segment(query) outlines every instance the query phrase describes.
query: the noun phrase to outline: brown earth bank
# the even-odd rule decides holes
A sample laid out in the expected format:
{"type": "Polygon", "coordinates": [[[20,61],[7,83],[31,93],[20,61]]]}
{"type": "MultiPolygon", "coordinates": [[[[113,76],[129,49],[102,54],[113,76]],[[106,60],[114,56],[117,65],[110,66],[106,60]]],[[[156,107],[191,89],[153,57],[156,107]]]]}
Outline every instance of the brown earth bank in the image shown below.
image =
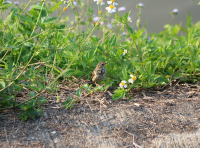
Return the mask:
{"type": "Polygon", "coordinates": [[[200,131],[199,127],[200,117],[200,83],[194,85],[190,84],[177,84],[172,87],[167,88],[161,91],[153,90],[146,90],[140,91],[132,90],[130,94],[133,99],[131,100],[127,98],[114,101],[112,101],[112,90],[104,92],[98,92],[91,95],[86,95],[86,91],[82,93],[80,99],[81,101],[70,110],[65,109],[61,104],[63,102],[71,95],[74,99],[76,97],[75,93],[78,88],[70,88],[66,86],[61,87],[60,92],[56,94],[42,94],[47,98],[48,103],[42,105],[44,111],[43,116],[35,118],[35,120],[29,119],[23,123],[18,116],[19,110],[11,110],[1,112],[2,116],[0,119],[0,147],[4,148],[13,147],[32,147],[87,148],[91,147],[108,148],[128,147],[129,148],[139,147],[150,148],[169,148],[173,147],[188,148],[196,148],[200,147],[200,131]],[[60,96],[60,102],[57,102],[56,96],[60,96]]]}

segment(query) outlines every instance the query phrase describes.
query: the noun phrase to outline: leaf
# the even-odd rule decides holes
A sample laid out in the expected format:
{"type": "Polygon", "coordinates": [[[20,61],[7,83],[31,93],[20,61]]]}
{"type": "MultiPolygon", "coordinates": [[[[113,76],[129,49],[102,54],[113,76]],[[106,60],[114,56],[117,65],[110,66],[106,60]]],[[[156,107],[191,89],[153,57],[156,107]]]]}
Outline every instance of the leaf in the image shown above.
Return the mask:
{"type": "Polygon", "coordinates": [[[81,93],[82,93],[81,90],[82,89],[78,89],[76,92],[76,96],[80,97],[81,93]]]}
{"type": "Polygon", "coordinates": [[[51,92],[53,92],[53,89],[49,86],[48,86],[45,88],[51,92]]]}
{"type": "Polygon", "coordinates": [[[118,21],[120,21],[120,17],[116,12],[115,14],[115,19],[118,21]]]}
{"type": "Polygon", "coordinates": [[[67,100],[68,101],[63,102],[62,104],[65,108],[70,109],[73,107],[72,100],[73,100],[71,95],[67,100]]]}
{"type": "Polygon", "coordinates": [[[34,92],[29,92],[29,96],[32,97],[33,97],[37,94],[34,92]]]}
{"type": "Polygon", "coordinates": [[[187,18],[187,27],[190,28],[192,27],[192,19],[190,13],[188,11],[187,18]]]}
{"type": "Polygon", "coordinates": [[[42,10],[40,9],[44,9],[45,8],[40,5],[32,5],[31,8],[42,10]]]}
{"type": "Polygon", "coordinates": [[[92,90],[96,92],[99,91],[103,91],[104,89],[105,88],[101,86],[97,86],[92,90]]]}
{"type": "Polygon", "coordinates": [[[30,108],[26,110],[26,114],[32,118],[33,119],[35,119],[35,116],[41,116],[41,114],[39,114],[39,112],[34,108],[30,108]]]}
{"type": "Polygon", "coordinates": [[[28,47],[32,47],[33,45],[34,44],[30,42],[26,42],[25,44],[24,42],[24,46],[28,47]]]}
{"type": "Polygon", "coordinates": [[[26,106],[23,104],[22,103],[19,107],[24,110],[26,109],[26,106]]]}
{"type": "Polygon", "coordinates": [[[24,114],[19,114],[19,118],[21,118],[23,122],[27,120],[28,116],[27,115],[23,113],[24,114]]]}
{"type": "Polygon", "coordinates": [[[134,34],[133,33],[133,31],[131,27],[127,24],[127,28],[130,35],[134,34]]]}
{"type": "Polygon", "coordinates": [[[115,82],[110,82],[106,84],[105,83],[104,90],[106,90],[115,82]]]}
{"type": "Polygon", "coordinates": [[[38,87],[35,89],[39,92],[42,91],[44,88],[44,84],[40,83],[38,83],[38,87]]]}
{"type": "Polygon", "coordinates": [[[89,85],[87,84],[85,84],[80,87],[83,89],[88,89],[89,87],[89,85]]]}
{"type": "Polygon", "coordinates": [[[114,93],[113,98],[112,96],[112,100],[116,100],[120,98],[121,97],[121,93],[117,92],[119,93],[114,93]]]}
{"type": "Polygon", "coordinates": [[[11,73],[13,68],[13,63],[10,63],[7,68],[9,69],[7,69],[9,73],[11,73]]]}
{"type": "Polygon", "coordinates": [[[11,6],[13,4],[4,3],[4,4],[0,6],[0,9],[5,9],[11,6]]]}
{"type": "Polygon", "coordinates": [[[127,12],[129,13],[126,13],[124,17],[125,21],[127,21],[128,17],[129,16],[131,11],[127,12]]]}
{"type": "Polygon", "coordinates": [[[90,38],[92,42],[97,43],[97,39],[96,41],[95,37],[90,36],[90,38]]]}
{"type": "Polygon", "coordinates": [[[127,81],[128,77],[127,72],[127,68],[125,67],[123,67],[122,72],[124,79],[126,79],[127,81]]]}
{"type": "Polygon", "coordinates": [[[131,40],[136,40],[137,38],[135,34],[131,34],[130,37],[133,39],[131,40]]]}
{"type": "Polygon", "coordinates": [[[91,15],[93,12],[93,11],[92,7],[90,7],[89,6],[88,11],[91,15]]]}
{"type": "Polygon", "coordinates": [[[69,77],[74,75],[76,71],[77,70],[72,69],[68,69],[65,73],[64,76],[69,77]]]}
{"type": "Polygon", "coordinates": [[[21,18],[21,20],[25,22],[25,21],[33,25],[35,25],[35,23],[27,13],[26,15],[22,15],[21,18]]]}
{"type": "Polygon", "coordinates": [[[98,49],[100,49],[100,51],[104,51],[104,49],[100,46],[98,46],[98,49]]]}
{"type": "Polygon", "coordinates": [[[8,23],[14,11],[12,11],[5,20],[4,22],[4,26],[6,26],[8,23]]]}
{"type": "Polygon", "coordinates": [[[58,6],[60,6],[63,2],[64,1],[59,1],[56,5],[51,8],[50,9],[49,13],[51,14],[54,10],[58,8],[58,6]]]}
{"type": "Polygon", "coordinates": [[[191,61],[193,61],[195,57],[194,49],[192,45],[189,45],[189,46],[191,50],[190,49],[191,53],[191,61]]]}
{"type": "Polygon", "coordinates": [[[114,94],[112,98],[112,100],[116,100],[120,98],[124,98],[125,96],[125,92],[127,92],[123,89],[116,89],[114,92],[114,94]]]}
{"type": "Polygon", "coordinates": [[[81,20],[80,25],[86,25],[86,22],[82,21],[81,20]]]}
{"type": "Polygon", "coordinates": [[[136,34],[137,39],[141,38],[140,37],[143,33],[141,29],[139,29],[136,34]]]}
{"type": "Polygon", "coordinates": [[[150,62],[149,60],[146,64],[145,68],[149,75],[150,73],[151,75],[152,65],[151,60],[150,62]]]}
{"type": "Polygon", "coordinates": [[[130,99],[134,99],[130,97],[128,93],[126,93],[126,96],[130,99]]]}
{"type": "Polygon", "coordinates": [[[113,35],[110,39],[109,42],[111,46],[114,46],[116,43],[116,35],[114,33],[113,35]]]}
{"type": "Polygon", "coordinates": [[[46,19],[45,17],[44,24],[48,24],[55,23],[55,22],[57,19],[57,17],[47,17],[46,19]]]}
{"type": "Polygon", "coordinates": [[[37,101],[36,103],[38,104],[39,103],[48,103],[48,102],[44,97],[40,97],[37,101]]]}
{"type": "Polygon", "coordinates": [[[0,88],[4,88],[5,86],[5,81],[2,79],[0,79],[0,88]]]}

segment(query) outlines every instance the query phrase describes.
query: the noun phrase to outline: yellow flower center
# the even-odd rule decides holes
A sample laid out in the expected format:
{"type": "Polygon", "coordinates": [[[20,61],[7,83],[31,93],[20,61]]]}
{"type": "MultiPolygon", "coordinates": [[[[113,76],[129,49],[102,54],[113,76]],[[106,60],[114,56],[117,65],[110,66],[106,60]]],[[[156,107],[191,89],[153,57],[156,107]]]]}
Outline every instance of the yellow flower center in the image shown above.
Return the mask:
{"type": "Polygon", "coordinates": [[[97,13],[102,14],[102,11],[100,11],[97,13]]]}
{"type": "Polygon", "coordinates": [[[128,52],[126,51],[122,52],[125,54],[128,52]]]}
{"type": "Polygon", "coordinates": [[[136,77],[134,75],[131,79],[135,81],[136,79],[136,77]]]}
{"type": "Polygon", "coordinates": [[[123,82],[121,82],[121,85],[124,86],[126,84],[123,82]]]}
{"type": "Polygon", "coordinates": [[[103,0],[101,0],[98,2],[103,2],[103,0]]]}
{"type": "Polygon", "coordinates": [[[112,5],[108,6],[112,9],[115,7],[112,5]]]}
{"type": "Polygon", "coordinates": [[[112,0],[111,0],[112,3],[116,1],[112,0]]]}
{"type": "Polygon", "coordinates": [[[66,11],[66,7],[65,8],[64,6],[63,11],[66,11]]]}

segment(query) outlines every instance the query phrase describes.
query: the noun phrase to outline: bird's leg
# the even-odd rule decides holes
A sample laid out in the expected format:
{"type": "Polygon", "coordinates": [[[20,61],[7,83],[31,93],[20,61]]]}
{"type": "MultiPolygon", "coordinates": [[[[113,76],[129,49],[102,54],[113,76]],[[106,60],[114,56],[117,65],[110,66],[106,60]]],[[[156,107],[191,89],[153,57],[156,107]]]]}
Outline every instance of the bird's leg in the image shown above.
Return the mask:
{"type": "Polygon", "coordinates": [[[96,82],[95,80],[95,85],[97,86],[101,86],[100,85],[96,83],[96,82]]]}
{"type": "Polygon", "coordinates": [[[101,85],[101,82],[100,80],[99,82],[100,84],[97,84],[95,81],[96,86],[101,86],[102,87],[106,84],[101,85]]]}
{"type": "MultiPolygon", "coordinates": [[[[105,86],[105,84],[99,86],[103,87],[105,86]]],[[[101,84],[101,80],[100,83],[101,84]]]]}

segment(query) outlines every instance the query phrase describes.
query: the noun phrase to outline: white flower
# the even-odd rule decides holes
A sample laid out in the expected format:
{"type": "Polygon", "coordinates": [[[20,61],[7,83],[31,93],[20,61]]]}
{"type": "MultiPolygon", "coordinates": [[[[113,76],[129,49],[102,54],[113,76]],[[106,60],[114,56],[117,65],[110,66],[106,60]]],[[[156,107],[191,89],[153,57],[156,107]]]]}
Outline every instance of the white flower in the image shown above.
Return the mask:
{"type": "MultiPolygon", "coordinates": [[[[120,35],[122,36],[126,35],[126,32],[124,32],[120,35]]],[[[125,52],[125,51],[124,50],[124,52],[125,52]]],[[[126,52],[127,52],[127,51],[126,50],[126,52]]],[[[123,55],[124,55],[124,54],[123,53],[123,55]]]]}
{"type": "Polygon", "coordinates": [[[46,17],[43,17],[43,21],[44,21],[46,17]]]}
{"type": "Polygon", "coordinates": [[[132,21],[131,17],[128,17],[127,20],[128,22],[132,22],[132,21]]]}
{"type": "Polygon", "coordinates": [[[17,1],[14,2],[15,5],[19,5],[19,2],[17,1]]]}
{"type": "Polygon", "coordinates": [[[124,80],[122,81],[121,82],[119,85],[122,89],[123,87],[126,88],[127,88],[126,81],[124,80]]]}
{"type": "Polygon", "coordinates": [[[13,2],[6,0],[5,1],[5,2],[11,4],[13,2]]]}
{"type": "Polygon", "coordinates": [[[151,36],[148,36],[148,41],[152,40],[151,39],[151,36]]]}
{"type": "Polygon", "coordinates": [[[112,25],[110,24],[107,25],[108,28],[112,28],[112,25]]]}
{"type": "Polygon", "coordinates": [[[110,6],[111,4],[115,6],[119,4],[117,3],[115,3],[114,0],[110,0],[112,1],[107,1],[107,2],[110,6]]]}
{"type": "Polygon", "coordinates": [[[136,76],[130,75],[131,79],[128,80],[128,83],[129,81],[132,85],[136,79],[136,76]]]}
{"type": "Polygon", "coordinates": [[[178,9],[173,9],[172,13],[174,14],[178,14],[178,9]]]}
{"type": "Polygon", "coordinates": [[[67,4],[68,3],[71,3],[71,5],[75,5],[76,7],[76,2],[73,1],[75,0],[68,0],[67,4]]]}
{"type": "Polygon", "coordinates": [[[69,3],[63,0],[60,1],[63,1],[64,5],[65,4],[69,3]]]}
{"type": "Polygon", "coordinates": [[[97,3],[97,5],[100,4],[100,5],[104,5],[105,3],[104,4],[103,0],[99,0],[97,3]]]}
{"type": "Polygon", "coordinates": [[[99,17],[94,17],[93,20],[95,22],[97,22],[99,19],[99,17]]]}
{"type": "Polygon", "coordinates": [[[122,7],[118,8],[118,11],[125,11],[127,9],[125,7],[122,7]]]}
{"type": "Polygon", "coordinates": [[[114,23],[115,21],[115,19],[111,19],[111,22],[114,23]]]}
{"type": "Polygon", "coordinates": [[[124,50],[123,55],[127,54],[127,50],[124,50]]]}
{"type": "Polygon", "coordinates": [[[105,8],[109,13],[116,12],[116,7],[115,6],[111,4],[110,6],[105,8]]]}
{"type": "Polygon", "coordinates": [[[142,8],[144,7],[144,4],[143,3],[139,3],[138,6],[142,8]]]}

